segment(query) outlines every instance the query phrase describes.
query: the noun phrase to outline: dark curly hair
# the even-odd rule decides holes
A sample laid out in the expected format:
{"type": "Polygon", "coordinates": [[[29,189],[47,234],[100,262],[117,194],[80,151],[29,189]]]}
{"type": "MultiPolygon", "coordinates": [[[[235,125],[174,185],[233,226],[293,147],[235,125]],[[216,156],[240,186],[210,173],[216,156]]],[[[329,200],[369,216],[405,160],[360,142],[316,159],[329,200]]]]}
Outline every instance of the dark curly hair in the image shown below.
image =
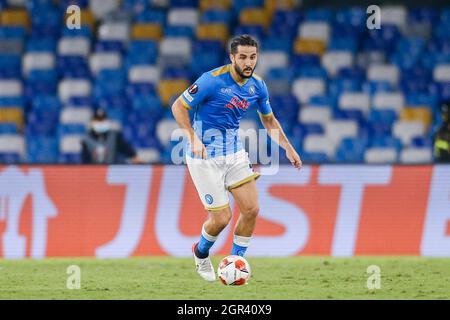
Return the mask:
{"type": "Polygon", "coordinates": [[[230,47],[230,53],[235,54],[237,53],[237,48],[239,45],[244,46],[252,46],[257,48],[258,50],[258,43],[254,38],[249,35],[241,35],[235,37],[231,40],[230,47]]]}

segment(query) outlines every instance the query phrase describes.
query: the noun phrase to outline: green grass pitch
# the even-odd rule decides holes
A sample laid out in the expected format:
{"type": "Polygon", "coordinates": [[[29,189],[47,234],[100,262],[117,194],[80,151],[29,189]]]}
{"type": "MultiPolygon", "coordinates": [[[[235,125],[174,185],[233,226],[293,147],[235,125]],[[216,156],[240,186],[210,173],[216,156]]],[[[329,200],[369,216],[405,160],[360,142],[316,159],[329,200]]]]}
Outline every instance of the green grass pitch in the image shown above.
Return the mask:
{"type": "MultiPolygon", "coordinates": [[[[97,260],[88,258],[72,259],[14,260],[0,260],[0,299],[147,299],[156,300],[227,299],[245,300],[250,299],[425,299],[450,299],[450,259],[437,259],[414,257],[367,257],[345,258],[315,257],[265,258],[248,258],[252,271],[252,277],[248,285],[237,287],[222,285],[219,281],[208,283],[202,280],[196,273],[192,259],[186,258],[159,257],[136,257],[138,258],[97,260]],[[71,265],[78,265],[81,271],[81,289],[67,289],[67,268],[71,265]],[[380,269],[381,288],[369,290],[367,286],[367,280],[371,275],[366,272],[369,265],[377,265],[380,269]]],[[[221,257],[215,256],[213,262],[216,267],[221,257]]]]}

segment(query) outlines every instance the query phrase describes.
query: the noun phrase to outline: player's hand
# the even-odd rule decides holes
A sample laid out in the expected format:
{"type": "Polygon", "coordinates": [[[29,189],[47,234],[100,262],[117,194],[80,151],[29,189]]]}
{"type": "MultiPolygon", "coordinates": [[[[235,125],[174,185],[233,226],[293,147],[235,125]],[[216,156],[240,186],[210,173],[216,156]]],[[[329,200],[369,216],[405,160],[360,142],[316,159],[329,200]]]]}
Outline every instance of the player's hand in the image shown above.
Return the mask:
{"type": "Polygon", "coordinates": [[[298,154],[295,150],[294,148],[288,148],[286,151],[286,155],[287,157],[295,168],[300,169],[302,166],[302,162],[299,155],[298,154]]]}
{"type": "Polygon", "coordinates": [[[195,136],[191,145],[192,151],[195,156],[200,158],[205,159],[207,158],[207,153],[206,148],[200,139],[196,136],[195,136]]]}
{"type": "Polygon", "coordinates": [[[135,164],[145,164],[146,162],[138,157],[136,156],[130,159],[129,160],[130,163],[135,164]]]}

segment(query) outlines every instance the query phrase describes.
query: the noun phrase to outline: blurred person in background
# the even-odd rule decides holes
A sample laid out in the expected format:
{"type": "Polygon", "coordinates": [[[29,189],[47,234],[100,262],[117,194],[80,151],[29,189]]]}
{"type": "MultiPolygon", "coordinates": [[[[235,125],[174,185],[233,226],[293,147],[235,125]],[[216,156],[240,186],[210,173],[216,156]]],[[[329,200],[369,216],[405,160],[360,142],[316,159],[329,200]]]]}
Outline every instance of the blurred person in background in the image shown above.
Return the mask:
{"type": "Polygon", "coordinates": [[[82,163],[87,164],[113,164],[129,162],[130,163],[142,163],[142,161],[138,158],[135,150],[124,138],[121,132],[114,130],[105,110],[101,109],[97,109],[91,121],[89,130],[87,134],[81,141],[82,145],[82,163]]]}
{"type": "Polygon", "coordinates": [[[450,163],[450,101],[447,101],[442,104],[441,111],[443,122],[436,134],[434,138],[434,150],[435,158],[437,162],[446,163],[450,163]]]}

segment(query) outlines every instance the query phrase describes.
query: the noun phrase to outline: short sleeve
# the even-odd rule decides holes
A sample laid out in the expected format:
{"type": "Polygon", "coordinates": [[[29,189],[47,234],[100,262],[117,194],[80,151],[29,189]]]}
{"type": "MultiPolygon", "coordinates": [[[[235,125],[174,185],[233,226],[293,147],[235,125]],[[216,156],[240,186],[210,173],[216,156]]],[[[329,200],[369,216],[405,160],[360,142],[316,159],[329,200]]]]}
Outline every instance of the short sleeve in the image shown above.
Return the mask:
{"type": "Polygon", "coordinates": [[[263,80],[260,89],[261,89],[260,98],[258,101],[258,113],[262,115],[263,116],[268,116],[272,114],[272,109],[270,103],[268,91],[267,87],[264,81],[263,80]]]}
{"type": "Polygon", "coordinates": [[[187,109],[191,109],[198,105],[202,104],[207,100],[211,93],[213,89],[213,82],[210,75],[208,73],[204,73],[203,75],[198,78],[195,82],[180,95],[179,99],[187,109]]]}

